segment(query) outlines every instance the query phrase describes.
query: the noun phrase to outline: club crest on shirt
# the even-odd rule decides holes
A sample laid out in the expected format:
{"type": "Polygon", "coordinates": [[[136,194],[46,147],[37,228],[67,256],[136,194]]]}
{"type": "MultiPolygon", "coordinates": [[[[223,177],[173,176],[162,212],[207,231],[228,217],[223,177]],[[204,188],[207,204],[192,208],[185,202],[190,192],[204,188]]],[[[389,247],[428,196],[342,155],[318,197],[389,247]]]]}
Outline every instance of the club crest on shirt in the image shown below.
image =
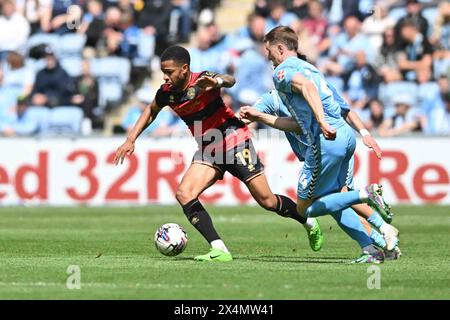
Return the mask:
{"type": "Polygon", "coordinates": [[[277,77],[279,81],[283,80],[285,76],[285,72],[284,70],[280,70],[279,72],[278,70],[277,77]]]}
{"type": "Polygon", "coordinates": [[[195,88],[193,87],[189,87],[191,88],[188,88],[186,95],[189,100],[193,99],[195,96],[195,88]]]}
{"type": "Polygon", "coordinates": [[[174,103],[175,99],[174,101],[174,97],[175,96],[171,95],[169,97],[169,103],[174,103]]]}

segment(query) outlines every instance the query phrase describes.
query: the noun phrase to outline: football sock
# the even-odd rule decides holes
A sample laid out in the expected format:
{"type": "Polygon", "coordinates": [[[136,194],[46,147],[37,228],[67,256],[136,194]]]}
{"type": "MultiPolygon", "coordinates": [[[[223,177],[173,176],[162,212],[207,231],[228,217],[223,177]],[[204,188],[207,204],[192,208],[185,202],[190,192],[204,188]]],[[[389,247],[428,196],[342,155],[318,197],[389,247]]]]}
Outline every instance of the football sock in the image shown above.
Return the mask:
{"type": "Polygon", "coordinates": [[[303,224],[306,222],[306,218],[300,215],[297,210],[297,206],[296,203],[289,198],[285,196],[276,194],[277,202],[277,207],[274,211],[279,215],[285,217],[291,218],[303,224]]]}
{"type": "Polygon", "coordinates": [[[318,199],[311,204],[306,211],[306,217],[316,217],[325,215],[334,212],[343,210],[353,205],[362,203],[359,191],[348,191],[350,192],[336,193],[330,194],[322,197],[318,199]]]}
{"type": "Polygon", "coordinates": [[[372,245],[373,241],[369,236],[364,226],[361,222],[357,214],[350,208],[341,211],[337,211],[330,213],[344,232],[345,232],[363,248],[372,245]]]}
{"type": "Polygon", "coordinates": [[[316,219],[314,218],[307,218],[305,224],[302,225],[304,226],[306,230],[311,230],[316,224],[316,219]]]}
{"type": "Polygon", "coordinates": [[[212,248],[221,250],[227,253],[229,253],[229,252],[223,241],[219,239],[220,240],[215,240],[210,243],[210,244],[212,248]]]}
{"type": "Polygon", "coordinates": [[[214,227],[210,216],[202,205],[197,198],[182,206],[184,212],[190,222],[202,235],[210,244],[215,240],[219,240],[220,238],[214,227]]]}
{"type": "Polygon", "coordinates": [[[371,239],[373,240],[374,244],[382,248],[385,248],[387,244],[386,243],[386,242],[380,233],[378,232],[374,229],[372,229],[370,236],[371,239]]]}
{"type": "Polygon", "coordinates": [[[385,222],[384,221],[380,215],[376,211],[372,211],[374,212],[367,218],[367,221],[375,227],[378,228],[382,227],[385,222]]]}

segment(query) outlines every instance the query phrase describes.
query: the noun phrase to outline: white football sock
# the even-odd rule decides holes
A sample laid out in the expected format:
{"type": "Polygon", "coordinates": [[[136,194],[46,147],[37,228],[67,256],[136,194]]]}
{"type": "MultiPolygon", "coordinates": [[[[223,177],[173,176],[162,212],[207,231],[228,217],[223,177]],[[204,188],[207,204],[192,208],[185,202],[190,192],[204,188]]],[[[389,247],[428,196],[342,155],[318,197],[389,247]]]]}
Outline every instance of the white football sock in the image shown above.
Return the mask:
{"type": "Polygon", "coordinates": [[[302,225],[304,226],[306,230],[310,230],[314,227],[316,223],[316,219],[314,218],[307,218],[306,222],[302,225]]]}
{"type": "Polygon", "coordinates": [[[367,203],[368,199],[368,194],[366,190],[364,189],[366,188],[363,188],[359,190],[359,196],[360,200],[364,203],[367,203]]]}
{"type": "Polygon", "coordinates": [[[210,244],[212,248],[221,250],[227,253],[229,253],[229,252],[223,241],[220,239],[219,239],[211,242],[210,244]]]}

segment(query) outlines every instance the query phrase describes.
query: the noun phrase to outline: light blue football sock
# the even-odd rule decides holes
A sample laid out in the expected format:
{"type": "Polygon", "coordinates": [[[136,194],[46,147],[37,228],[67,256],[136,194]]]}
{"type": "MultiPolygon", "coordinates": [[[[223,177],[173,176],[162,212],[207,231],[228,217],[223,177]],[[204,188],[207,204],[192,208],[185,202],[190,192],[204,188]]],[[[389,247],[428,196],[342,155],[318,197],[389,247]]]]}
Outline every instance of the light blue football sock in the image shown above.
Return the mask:
{"type": "Polygon", "coordinates": [[[344,232],[345,232],[363,248],[372,245],[373,243],[372,239],[369,236],[365,228],[357,214],[350,208],[341,211],[337,211],[330,213],[344,232]]]}
{"type": "Polygon", "coordinates": [[[335,193],[324,196],[318,199],[311,204],[306,211],[306,217],[316,217],[325,215],[334,212],[341,211],[348,208],[353,205],[362,203],[360,196],[359,191],[348,191],[350,192],[335,193]]]}
{"type": "Polygon", "coordinates": [[[378,246],[378,247],[385,248],[387,244],[386,243],[386,242],[380,233],[378,232],[374,229],[372,229],[370,236],[371,239],[373,240],[374,244],[378,246]]]}
{"type": "Polygon", "coordinates": [[[382,218],[378,213],[379,212],[373,211],[371,215],[368,217],[367,221],[374,226],[374,227],[379,228],[384,224],[384,220],[382,218]]]}

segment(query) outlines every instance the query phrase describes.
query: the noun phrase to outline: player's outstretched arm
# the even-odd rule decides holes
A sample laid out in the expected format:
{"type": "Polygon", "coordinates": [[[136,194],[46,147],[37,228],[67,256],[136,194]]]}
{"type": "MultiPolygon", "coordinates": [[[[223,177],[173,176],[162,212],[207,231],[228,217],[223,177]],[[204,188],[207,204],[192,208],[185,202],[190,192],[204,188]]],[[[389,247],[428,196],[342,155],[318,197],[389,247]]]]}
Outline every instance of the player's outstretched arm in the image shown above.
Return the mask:
{"type": "Polygon", "coordinates": [[[154,100],[151,104],[146,107],[138,119],[136,123],[127,136],[126,140],[116,151],[115,157],[113,161],[114,165],[122,164],[126,155],[131,155],[134,151],[134,145],[136,140],[139,136],[154,120],[160,111],[161,109],[154,100]]]}
{"type": "Polygon", "coordinates": [[[368,148],[373,150],[375,153],[378,159],[381,159],[382,153],[380,148],[378,144],[375,139],[371,136],[370,132],[368,131],[360,118],[357,113],[351,110],[347,113],[347,114],[345,118],[346,121],[350,126],[361,134],[363,142],[368,148]]]}
{"type": "Polygon", "coordinates": [[[334,129],[326,122],[324,112],[323,106],[317,89],[313,83],[308,79],[299,73],[298,73],[293,76],[291,83],[292,91],[302,94],[305,99],[313,112],[316,119],[326,140],[334,140],[336,137],[336,130],[334,129]]]}
{"type": "Polygon", "coordinates": [[[244,106],[240,108],[239,116],[240,118],[248,121],[249,122],[260,122],[272,127],[283,131],[294,132],[301,134],[302,132],[298,125],[294,119],[290,117],[280,117],[264,113],[259,111],[252,107],[248,106],[244,106]]]}
{"type": "Polygon", "coordinates": [[[234,77],[230,75],[224,74],[216,74],[208,72],[204,75],[203,75],[196,80],[194,84],[206,91],[208,91],[215,88],[221,88],[223,87],[227,88],[231,88],[235,83],[236,82],[234,77]]]}

